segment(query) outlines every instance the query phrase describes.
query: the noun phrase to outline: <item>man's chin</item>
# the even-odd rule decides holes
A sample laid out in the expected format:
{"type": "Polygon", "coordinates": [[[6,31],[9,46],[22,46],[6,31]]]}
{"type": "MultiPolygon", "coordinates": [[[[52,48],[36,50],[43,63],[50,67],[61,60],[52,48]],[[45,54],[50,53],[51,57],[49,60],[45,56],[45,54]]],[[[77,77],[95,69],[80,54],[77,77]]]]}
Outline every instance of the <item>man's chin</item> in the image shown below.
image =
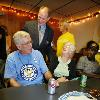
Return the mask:
{"type": "Polygon", "coordinates": [[[32,49],[28,51],[31,53],[32,51],[32,49]]]}
{"type": "Polygon", "coordinates": [[[30,54],[32,51],[32,49],[31,49],[27,51],[27,54],[30,54]]]}

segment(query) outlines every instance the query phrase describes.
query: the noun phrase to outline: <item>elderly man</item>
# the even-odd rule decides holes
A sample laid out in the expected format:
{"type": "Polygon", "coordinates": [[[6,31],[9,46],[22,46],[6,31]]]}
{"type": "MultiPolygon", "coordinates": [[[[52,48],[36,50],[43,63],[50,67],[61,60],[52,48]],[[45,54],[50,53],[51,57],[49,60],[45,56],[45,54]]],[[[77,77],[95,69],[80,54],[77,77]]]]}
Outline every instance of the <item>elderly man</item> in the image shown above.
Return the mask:
{"type": "Polygon", "coordinates": [[[34,84],[42,84],[43,82],[43,74],[47,80],[51,78],[52,76],[46,65],[44,60],[42,54],[37,50],[32,49],[32,41],[30,36],[29,33],[28,33],[24,31],[19,31],[14,34],[13,39],[15,44],[18,49],[19,50],[15,51],[8,55],[5,67],[5,72],[4,76],[5,78],[9,78],[10,80],[10,85],[14,87],[24,86],[34,84]]]}

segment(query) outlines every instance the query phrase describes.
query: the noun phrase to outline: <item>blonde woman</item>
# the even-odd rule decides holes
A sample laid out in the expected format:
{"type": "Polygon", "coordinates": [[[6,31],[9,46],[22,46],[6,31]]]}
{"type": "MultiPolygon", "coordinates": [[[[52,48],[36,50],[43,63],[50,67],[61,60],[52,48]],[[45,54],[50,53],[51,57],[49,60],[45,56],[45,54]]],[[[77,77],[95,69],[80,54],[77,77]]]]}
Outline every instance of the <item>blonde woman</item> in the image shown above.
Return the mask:
{"type": "Polygon", "coordinates": [[[57,43],[57,56],[61,56],[61,55],[63,44],[64,43],[68,41],[70,41],[74,46],[75,44],[75,40],[73,34],[72,34],[69,32],[68,31],[69,23],[65,22],[67,21],[62,20],[59,22],[59,28],[62,33],[62,35],[58,38],[57,43]]]}

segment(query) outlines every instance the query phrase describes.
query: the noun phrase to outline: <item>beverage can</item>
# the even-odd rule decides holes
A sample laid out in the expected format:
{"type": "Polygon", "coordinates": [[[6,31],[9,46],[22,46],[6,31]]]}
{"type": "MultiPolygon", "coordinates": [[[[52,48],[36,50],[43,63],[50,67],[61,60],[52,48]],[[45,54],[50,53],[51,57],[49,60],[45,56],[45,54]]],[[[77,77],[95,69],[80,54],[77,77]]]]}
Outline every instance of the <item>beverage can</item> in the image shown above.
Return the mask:
{"type": "Polygon", "coordinates": [[[86,75],[82,75],[81,78],[80,86],[82,87],[86,87],[87,77],[86,75]]]}
{"type": "Polygon", "coordinates": [[[48,93],[51,94],[55,94],[56,85],[55,80],[54,78],[50,78],[48,84],[48,93]]]}

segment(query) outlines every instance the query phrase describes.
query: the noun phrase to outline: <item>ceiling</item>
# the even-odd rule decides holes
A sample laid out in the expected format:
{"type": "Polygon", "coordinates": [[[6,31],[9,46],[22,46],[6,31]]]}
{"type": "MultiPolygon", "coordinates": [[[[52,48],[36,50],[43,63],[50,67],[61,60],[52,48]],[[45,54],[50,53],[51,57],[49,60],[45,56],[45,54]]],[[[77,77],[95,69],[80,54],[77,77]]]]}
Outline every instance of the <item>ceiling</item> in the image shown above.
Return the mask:
{"type": "Polygon", "coordinates": [[[16,8],[20,10],[24,10],[29,12],[36,13],[38,12],[39,8],[40,7],[44,5],[44,6],[48,6],[51,9],[52,13],[52,17],[57,18],[79,18],[88,14],[89,13],[93,13],[97,11],[100,11],[100,0],[0,0],[0,4],[1,6],[5,6],[13,8],[16,8]]]}

